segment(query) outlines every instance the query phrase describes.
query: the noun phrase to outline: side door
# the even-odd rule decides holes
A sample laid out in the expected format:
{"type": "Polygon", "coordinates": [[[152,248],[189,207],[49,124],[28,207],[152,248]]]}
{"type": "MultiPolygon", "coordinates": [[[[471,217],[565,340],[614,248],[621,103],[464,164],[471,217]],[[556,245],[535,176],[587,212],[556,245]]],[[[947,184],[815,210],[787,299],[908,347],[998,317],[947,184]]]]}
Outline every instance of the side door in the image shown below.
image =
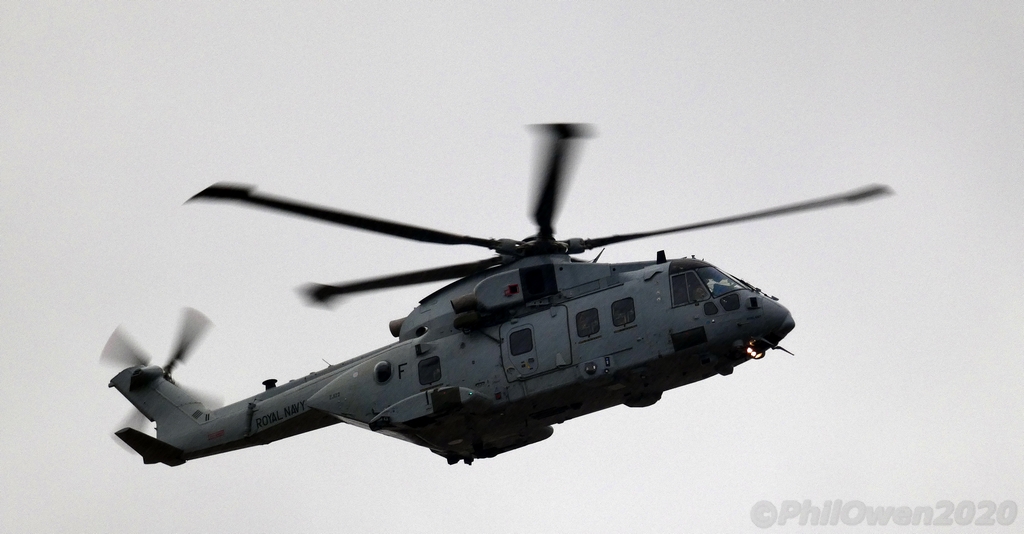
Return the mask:
{"type": "Polygon", "coordinates": [[[566,307],[553,305],[550,309],[501,325],[502,359],[506,377],[509,381],[524,380],[573,364],[570,343],[566,307]]]}

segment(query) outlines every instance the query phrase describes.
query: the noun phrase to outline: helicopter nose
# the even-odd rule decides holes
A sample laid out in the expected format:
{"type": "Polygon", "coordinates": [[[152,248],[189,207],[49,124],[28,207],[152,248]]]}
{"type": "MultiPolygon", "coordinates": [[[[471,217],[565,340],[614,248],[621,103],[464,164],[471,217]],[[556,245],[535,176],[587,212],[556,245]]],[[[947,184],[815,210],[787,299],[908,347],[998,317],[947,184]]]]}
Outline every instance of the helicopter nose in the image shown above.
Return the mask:
{"type": "Polygon", "coordinates": [[[795,328],[795,322],[791,315],[787,310],[786,316],[780,327],[775,330],[775,334],[781,339],[783,338],[790,332],[795,328]]]}
{"type": "Polygon", "coordinates": [[[795,322],[789,310],[775,301],[769,301],[765,303],[767,319],[766,324],[769,328],[769,332],[765,338],[774,344],[777,344],[795,328],[795,322]]]}

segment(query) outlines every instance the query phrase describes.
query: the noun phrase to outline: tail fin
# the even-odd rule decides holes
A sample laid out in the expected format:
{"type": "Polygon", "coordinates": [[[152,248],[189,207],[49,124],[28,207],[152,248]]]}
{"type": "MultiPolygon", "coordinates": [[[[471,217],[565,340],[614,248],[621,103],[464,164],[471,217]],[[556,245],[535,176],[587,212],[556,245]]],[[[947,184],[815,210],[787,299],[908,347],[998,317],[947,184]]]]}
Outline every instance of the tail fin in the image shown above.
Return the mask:
{"type": "Polygon", "coordinates": [[[115,435],[143,456],[146,463],[162,462],[168,465],[179,465],[184,462],[182,455],[189,436],[198,429],[199,421],[210,418],[210,412],[204,405],[165,377],[162,369],[157,366],[144,367],[136,366],[122,371],[111,380],[109,386],[115,388],[123,395],[143,414],[157,425],[157,437],[153,438],[139,431],[129,428],[120,430],[115,435]]]}
{"type": "Polygon", "coordinates": [[[182,450],[134,429],[129,427],[117,431],[115,435],[143,457],[144,463],[151,464],[159,462],[171,466],[176,466],[185,463],[182,450]]]}

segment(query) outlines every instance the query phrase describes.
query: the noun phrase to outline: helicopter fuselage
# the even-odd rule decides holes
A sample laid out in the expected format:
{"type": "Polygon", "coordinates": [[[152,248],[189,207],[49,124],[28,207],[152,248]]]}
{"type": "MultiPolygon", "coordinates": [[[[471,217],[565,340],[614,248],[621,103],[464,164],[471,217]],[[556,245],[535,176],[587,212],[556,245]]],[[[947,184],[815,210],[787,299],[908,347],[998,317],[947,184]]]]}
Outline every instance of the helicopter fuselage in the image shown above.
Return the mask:
{"type": "MultiPolygon", "coordinates": [[[[271,381],[262,393],[215,411],[180,402],[177,410],[190,416],[195,425],[176,425],[165,433],[158,420],[158,440],[179,451],[166,454],[182,461],[274,441],[342,421],[427,447],[452,463],[490,457],[547,438],[554,424],[620,404],[639,408],[657,402],[664,391],[720,374],[729,375],[735,366],[760,357],[795,327],[789,312],[773,298],[697,259],[682,259],[616,264],[582,263],[558,254],[532,256],[464,278],[426,297],[405,319],[392,324],[398,342],[276,387],[271,381]]],[[[111,380],[129,399],[132,368],[111,380]]],[[[143,413],[157,421],[144,404],[132,400],[143,413]]]]}

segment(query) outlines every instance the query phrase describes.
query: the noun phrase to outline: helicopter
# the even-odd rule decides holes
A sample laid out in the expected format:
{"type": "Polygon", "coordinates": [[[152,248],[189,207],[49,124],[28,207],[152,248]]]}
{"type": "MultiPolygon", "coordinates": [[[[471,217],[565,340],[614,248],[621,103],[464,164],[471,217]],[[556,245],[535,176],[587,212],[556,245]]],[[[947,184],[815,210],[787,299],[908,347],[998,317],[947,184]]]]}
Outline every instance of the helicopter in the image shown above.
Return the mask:
{"type": "Polygon", "coordinates": [[[114,434],[149,464],[181,465],[187,461],[272,442],[342,422],[425,447],[453,464],[491,457],[544,440],[553,434],[553,425],[614,406],[647,407],[659,401],[665,391],[719,375],[730,375],[737,365],[762,358],[770,349],[789,352],[778,344],[796,327],[792,315],[777,299],[749,283],[695,257],[670,259],[660,250],[652,260],[601,264],[575,255],[621,242],[754,220],[867,200],[893,193],[886,185],[870,185],[848,192],[733,216],[652,231],[593,238],[556,239],[553,225],[568,163],[591,127],[581,124],[539,124],[547,149],[533,215],[538,233],[525,239],[493,239],[465,236],[314,205],[258,192],[254,186],[216,183],[187,200],[232,202],[400,238],[443,245],[470,245],[489,249],[495,254],[481,260],[337,284],[310,284],[300,289],[313,304],[325,304],[354,293],[432,282],[455,280],[423,298],[410,314],[388,324],[396,342],[279,385],[275,379],[263,381],[264,391],[218,409],[175,382],[171,374],[211,324],[200,312],[186,308],[178,343],[164,367],[156,366],[118,327],[102,350],[101,361],[125,367],[108,382],[157,427],[155,437],[128,425],[114,434]]]}

